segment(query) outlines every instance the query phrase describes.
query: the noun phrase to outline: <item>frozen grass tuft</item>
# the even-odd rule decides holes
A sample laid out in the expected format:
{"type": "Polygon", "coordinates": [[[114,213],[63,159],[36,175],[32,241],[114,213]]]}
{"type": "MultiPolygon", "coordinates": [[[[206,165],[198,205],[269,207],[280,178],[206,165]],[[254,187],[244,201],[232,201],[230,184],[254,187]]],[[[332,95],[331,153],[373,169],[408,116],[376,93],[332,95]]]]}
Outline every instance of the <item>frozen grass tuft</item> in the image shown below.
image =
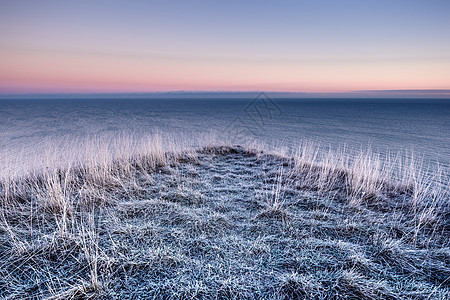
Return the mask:
{"type": "Polygon", "coordinates": [[[194,148],[183,148],[156,136],[151,139],[135,140],[122,137],[107,143],[94,140],[84,144],[84,153],[61,165],[46,159],[46,166],[24,175],[4,178],[0,183],[0,298],[41,298],[56,299],[79,298],[232,299],[396,299],[401,298],[446,299],[450,298],[450,215],[448,175],[439,170],[426,172],[410,158],[395,156],[382,157],[367,151],[354,156],[342,151],[323,151],[312,144],[302,144],[294,154],[210,143],[194,148]]]}

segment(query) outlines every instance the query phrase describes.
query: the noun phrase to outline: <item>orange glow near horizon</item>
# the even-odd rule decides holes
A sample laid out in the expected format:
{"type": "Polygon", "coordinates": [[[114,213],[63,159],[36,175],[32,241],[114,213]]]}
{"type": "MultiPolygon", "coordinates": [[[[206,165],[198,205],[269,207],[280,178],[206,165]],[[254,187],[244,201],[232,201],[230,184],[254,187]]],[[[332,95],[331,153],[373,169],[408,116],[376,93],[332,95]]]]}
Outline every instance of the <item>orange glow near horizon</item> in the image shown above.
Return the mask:
{"type": "Polygon", "coordinates": [[[225,59],[209,60],[177,58],[118,56],[111,55],[62,53],[57,52],[0,50],[0,93],[55,92],[146,92],[184,90],[231,91],[249,91],[254,90],[300,92],[341,92],[359,90],[424,89],[449,89],[450,63],[414,60],[393,62],[377,61],[325,61],[315,60],[281,62],[225,59]]]}

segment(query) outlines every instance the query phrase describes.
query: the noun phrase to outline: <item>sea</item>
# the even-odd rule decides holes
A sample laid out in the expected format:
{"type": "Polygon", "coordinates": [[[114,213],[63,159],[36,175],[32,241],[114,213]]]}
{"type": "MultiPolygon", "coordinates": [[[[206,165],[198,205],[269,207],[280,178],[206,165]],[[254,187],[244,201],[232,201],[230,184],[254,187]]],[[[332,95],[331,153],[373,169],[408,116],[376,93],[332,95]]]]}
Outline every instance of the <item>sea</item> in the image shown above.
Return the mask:
{"type": "Polygon", "coordinates": [[[215,136],[216,140],[236,144],[248,144],[263,143],[293,151],[299,143],[310,142],[325,148],[344,148],[350,151],[363,151],[370,148],[375,153],[383,154],[401,152],[412,154],[425,164],[438,165],[445,170],[450,169],[450,99],[290,99],[273,97],[269,94],[262,93],[238,98],[234,97],[142,98],[82,98],[60,99],[56,97],[45,99],[0,99],[0,173],[24,172],[43,162],[38,159],[51,148],[63,144],[66,151],[83,139],[91,137],[106,139],[127,135],[138,137],[156,134],[192,141],[201,136],[215,136]]]}

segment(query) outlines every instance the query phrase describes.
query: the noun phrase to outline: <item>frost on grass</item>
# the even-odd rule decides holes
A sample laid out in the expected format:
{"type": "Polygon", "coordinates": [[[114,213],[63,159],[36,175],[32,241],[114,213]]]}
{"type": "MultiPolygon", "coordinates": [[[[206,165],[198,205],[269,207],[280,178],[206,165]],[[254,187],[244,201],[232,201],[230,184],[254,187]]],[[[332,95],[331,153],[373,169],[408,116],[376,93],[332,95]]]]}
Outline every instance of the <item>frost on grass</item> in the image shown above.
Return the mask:
{"type": "Polygon", "coordinates": [[[388,180],[381,171],[362,158],[351,166],[332,156],[320,162],[305,152],[289,157],[236,147],[222,146],[178,153],[156,153],[114,161],[105,165],[75,166],[66,170],[61,169],[1,184],[0,271],[0,298],[46,297],[51,299],[74,298],[235,299],[382,299],[415,298],[444,299],[450,297],[450,267],[448,191],[419,189],[420,185],[407,181],[396,183],[388,180]]]}

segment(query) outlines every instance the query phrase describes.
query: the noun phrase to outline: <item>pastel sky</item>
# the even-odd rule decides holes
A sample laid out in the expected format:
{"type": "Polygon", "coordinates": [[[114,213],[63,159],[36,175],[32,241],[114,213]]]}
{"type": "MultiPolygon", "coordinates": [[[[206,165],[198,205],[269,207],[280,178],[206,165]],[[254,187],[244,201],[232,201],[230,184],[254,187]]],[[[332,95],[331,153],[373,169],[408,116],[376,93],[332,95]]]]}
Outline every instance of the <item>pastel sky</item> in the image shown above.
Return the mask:
{"type": "Polygon", "coordinates": [[[343,92],[356,90],[429,89],[450,89],[450,0],[343,1],[255,1],[116,1],[112,0],[70,1],[50,1],[0,0],[0,93],[144,92],[185,90],[232,91],[253,91],[343,92]]]}

